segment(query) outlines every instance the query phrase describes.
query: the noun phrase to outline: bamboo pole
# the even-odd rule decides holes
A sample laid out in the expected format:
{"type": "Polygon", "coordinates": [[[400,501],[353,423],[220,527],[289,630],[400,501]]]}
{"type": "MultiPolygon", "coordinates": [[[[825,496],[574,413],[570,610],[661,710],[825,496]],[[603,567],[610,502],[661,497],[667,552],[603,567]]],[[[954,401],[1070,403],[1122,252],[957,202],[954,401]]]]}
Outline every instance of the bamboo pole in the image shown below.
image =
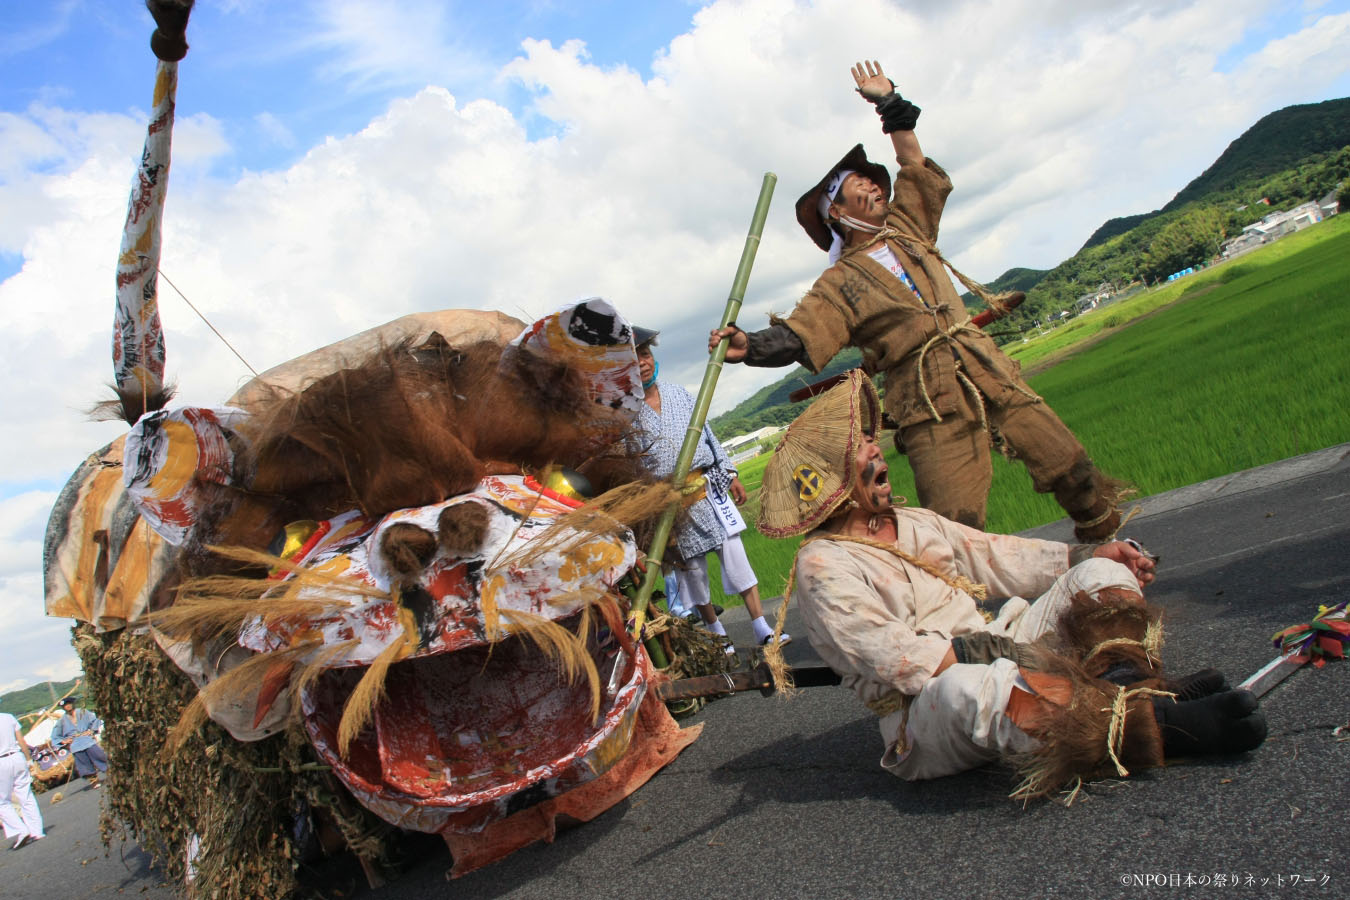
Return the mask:
{"type": "MultiPolygon", "coordinates": [[[[689,473],[729,344],[729,337],[721,342],[709,359],[695,402],[694,409],[671,478],[673,484],[682,486],[689,473]]],[[[724,328],[734,321],[740,309],[767,215],[776,181],[776,174],[765,173],[741,257],[718,328],[724,328]]],[[[678,501],[668,507],[657,524],[647,558],[643,579],[632,605],[633,636],[639,640],[646,620],[646,611],[680,505],[678,501]]]]}

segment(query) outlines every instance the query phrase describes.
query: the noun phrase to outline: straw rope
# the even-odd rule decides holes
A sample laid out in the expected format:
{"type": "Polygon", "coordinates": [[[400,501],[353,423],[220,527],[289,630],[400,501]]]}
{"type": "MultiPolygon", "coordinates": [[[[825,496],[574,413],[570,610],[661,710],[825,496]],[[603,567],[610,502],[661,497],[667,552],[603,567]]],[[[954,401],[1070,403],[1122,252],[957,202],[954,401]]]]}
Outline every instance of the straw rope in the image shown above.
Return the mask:
{"type": "Polygon", "coordinates": [[[847,256],[874,245],[876,241],[894,239],[911,256],[918,260],[924,251],[931,254],[957,278],[966,288],[979,297],[1000,317],[1010,312],[1005,301],[1016,292],[1002,292],[995,294],[983,285],[967,276],[959,270],[944,256],[936,245],[921,236],[904,231],[888,224],[871,236],[872,240],[865,240],[845,249],[842,255],[847,256]]]}
{"type": "Polygon", "coordinates": [[[1123,744],[1125,723],[1128,712],[1127,701],[1139,696],[1146,696],[1176,698],[1176,693],[1144,687],[1128,689],[1122,686],[1118,691],[1111,706],[1103,708],[1102,712],[1110,712],[1111,716],[1108,728],[1107,743],[1108,754],[1120,776],[1128,776],[1129,772],[1120,761],[1118,753],[1123,744]]]}
{"type": "Polygon", "coordinates": [[[948,575],[933,565],[910,554],[891,544],[852,535],[831,534],[810,538],[802,543],[803,548],[809,543],[819,540],[832,540],[860,544],[887,552],[937,578],[954,589],[968,594],[978,601],[983,602],[988,599],[988,590],[985,585],[975,582],[961,575],[948,575]]]}
{"type": "Polygon", "coordinates": [[[1155,666],[1160,665],[1160,651],[1163,641],[1163,627],[1160,621],[1152,621],[1147,626],[1144,638],[1140,640],[1122,637],[1114,638],[1103,641],[1094,646],[1084,657],[1082,661],[1085,664],[1101,652],[1113,646],[1137,646],[1143,649],[1150,664],[1155,666]]]}
{"type": "MultiPolygon", "coordinates": [[[[797,558],[806,545],[822,539],[859,544],[887,552],[937,578],[954,589],[968,594],[978,602],[987,600],[988,588],[960,575],[952,576],[892,545],[866,538],[840,534],[826,534],[808,538],[802,542],[795,554],[776,619],[772,640],[763,653],[776,691],[786,697],[794,693],[790,672],[783,658],[779,640],[784,626],[787,610],[794,592],[797,558]]],[[[901,708],[884,697],[874,701],[878,708],[868,707],[882,717],[901,708]]]]}
{"type": "MultiPolygon", "coordinates": [[[[935,244],[919,235],[904,231],[888,224],[870,236],[871,240],[861,241],[844,250],[845,257],[870,247],[878,241],[893,239],[912,257],[918,260],[925,251],[934,256],[969,290],[984,301],[999,318],[1011,312],[1005,301],[1017,292],[992,293],[983,285],[965,275],[946,258],[935,244]]],[[[967,332],[983,335],[983,331],[972,324],[972,317],[967,317],[934,335],[917,350],[917,365],[920,396],[933,419],[939,422],[944,421],[930,398],[924,376],[923,361],[930,348],[940,341],[954,342],[956,334],[967,332]]],[[[982,430],[989,430],[982,397],[973,384],[958,371],[957,375],[974,396],[979,409],[982,430]]],[[[1014,382],[1009,382],[1012,388],[1035,402],[1043,402],[1043,398],[1014,382]]],[[[950,304],[942,304],[933,308],[934,314],[950,310],[950,304]]]]}

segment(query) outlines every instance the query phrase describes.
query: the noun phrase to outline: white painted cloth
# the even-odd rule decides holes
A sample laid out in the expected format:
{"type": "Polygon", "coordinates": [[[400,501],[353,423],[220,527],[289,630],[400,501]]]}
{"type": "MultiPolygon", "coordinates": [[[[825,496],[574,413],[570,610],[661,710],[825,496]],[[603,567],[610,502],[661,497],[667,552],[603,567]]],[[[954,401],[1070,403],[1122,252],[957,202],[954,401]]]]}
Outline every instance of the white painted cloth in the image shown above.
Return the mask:
{"type": "Polygon", "coordinates": [[[933,575],[881,549],[840,541],[819,540],[804,545],[798,556],[794,594],[815,650],[868,705],[884,704],[898,692],[913,698],[907,711],[893,711],[879,721],[886,748],[881,765],[907,780],[938,777],[971,768],[1010,752],[1029,749],[1032,741],[1003,715],[1018,674],[1016,665],[1006,660],[989,665],[953,665],[936,678],[932,675],[957,635],[990,630],[1027,643],[1050,629],[1077,590],[1093,594],[1106,587],[1139,590],[1126,566],[1096,558],[1069,569],[1067,544],[984,533],[921,509],[896,508],[899,548],[950,576],[961,575],[987,586],[991,603],[1002,601],[994,621],[986,622],[974,599],[933,575]]]}

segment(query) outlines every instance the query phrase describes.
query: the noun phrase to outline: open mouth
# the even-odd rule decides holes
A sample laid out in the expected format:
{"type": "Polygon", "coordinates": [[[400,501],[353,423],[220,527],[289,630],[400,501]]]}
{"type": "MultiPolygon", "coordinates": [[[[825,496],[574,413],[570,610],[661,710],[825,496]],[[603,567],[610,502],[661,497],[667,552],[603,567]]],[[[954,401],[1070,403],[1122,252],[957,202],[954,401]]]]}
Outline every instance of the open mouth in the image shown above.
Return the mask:
{"type": "Polygon", "coordinates": [[[401,661],[390,667],[385,695],[375,709],[373,727],[362,732],[345,758],[337,749],[337,731],[342,709],[364,670],[351,667],[326,671],[303,697],[305,724],[320,758],[367,807],[398,826],[433,833],[450,825],[469,832],[602,775],[627,748],[636,714],[646,688],[647,671],[603,629],[587,642],[603,686],[600,715],[593,720],[587,681],[560,677],[557,663],[531,641],[517,636],[493,645],[401,661]]]}
{"type": "Polygon", "coordinates": [[[877,468],[872,483],[874,487],[883,487],[888,486],[888,466],[882,465],[877,468]]]}

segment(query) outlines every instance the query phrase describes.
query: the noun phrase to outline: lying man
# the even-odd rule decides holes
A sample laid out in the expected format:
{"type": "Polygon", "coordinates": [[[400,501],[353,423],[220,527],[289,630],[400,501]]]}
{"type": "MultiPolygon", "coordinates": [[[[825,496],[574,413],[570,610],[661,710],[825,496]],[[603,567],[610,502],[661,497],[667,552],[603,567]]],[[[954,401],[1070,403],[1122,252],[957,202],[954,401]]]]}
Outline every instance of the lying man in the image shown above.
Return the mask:
{"type": "Polygon", "coordinates": [[[1162,764],[1165,758],[1252,750],[1264,740],[1267,725],[1252,693],[1230,689],[1221,673],[1211,669],[1175,681],[1164,678],[1158,658],[1158,612],[1145,605],[1141,590],[1154,579],[1154,561],[1128,542],[1074,545],[980,532],[926,510],[893,505],[886,464],[874,436],[881,413],[875,387],[856,370],[793,422],[764,473],[760,531],[781,536],[810,533],[795,558],[791,599],[799,603],[811,643],[825,660],[878,716],[886,747],[881,766],[907,780],[941,777],[1005,757],[1016,757],[1025,779],[1016,797],[1044,795],[1093,776],[1162,764]],[[983,615],[976,598],[1003,601],[991,619],[983,615]]]}
{"type": "MultiPolygon", "coordinates": [[[[944,170],[923,154],[914,130],[919,110],[897,93],[878,63],[859,64],[852,70],[858,93],[877,108],[900,165],[893,187],[886,167],[869,161],[859,143],[797,201],[797,219],[816,245],[829,253],[829,266],[786,318],[772,317],[770,328],[749,334],[734,327],[712,332],[709,353],[725,337],[731,338],[725,361],[757,366],[801,365],[818,374],[845,345],[861,348],[866,370],[885,375],[885,409],[896,424],[895,447],[908,456],[921,505],[972,527],[984,528],[987,497],[992,478],[991,442],[1024,463],[1037,491],[1052,493],[1074,522],[1079,541],[1102,541],[1118,530],[1120,484],[1099,473],[1076,437],[1020,376],[1019,367],[972,323],[944,268],[948,264],[936,246],[939,224],[952,184],[944,170]]],[[[956,273],[993,306],[1001,301],[956,273]]]]}

